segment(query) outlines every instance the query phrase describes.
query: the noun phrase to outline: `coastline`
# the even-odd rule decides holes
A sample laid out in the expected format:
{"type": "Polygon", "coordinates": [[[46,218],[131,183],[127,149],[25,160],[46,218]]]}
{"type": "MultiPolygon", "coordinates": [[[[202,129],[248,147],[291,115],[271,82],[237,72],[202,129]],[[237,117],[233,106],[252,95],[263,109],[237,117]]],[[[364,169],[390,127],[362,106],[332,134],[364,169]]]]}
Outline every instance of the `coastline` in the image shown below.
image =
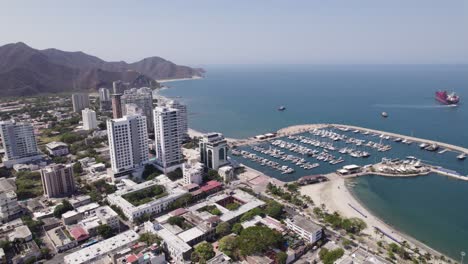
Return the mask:
{"type": "Polygon", "coordinates": [[[180,81],[193,80],[203,79],[203,77],[199,76],[193,76],[190,78],[179,78],[167,79],[163,79],[155,80],[159,83],[164,83],[180,81]]]}
{"type": "Polygon", "coordinates": [[[435,256],[446,255],[434,249],[422,242],[385,222],[365,206],[363,204],[354,194],[349,188],[348,183],[349,179],[344,178],[334,173],[324,175],[331,180],[326,182],[300,187],[301,194],[309,196],[317,206],[324,204],[328,212],[338,212],[345,217],[356,217],[361,219],[366,222],[367,227],[363,232],[373,239],[378,240],[384,240],[389,243],[395,242],[386,236],[382,239],[380,235],[377,235],[374,231],[374,226],[389,234],[401,242],[406,241],[426,252],[428,252],[435,256]]]}

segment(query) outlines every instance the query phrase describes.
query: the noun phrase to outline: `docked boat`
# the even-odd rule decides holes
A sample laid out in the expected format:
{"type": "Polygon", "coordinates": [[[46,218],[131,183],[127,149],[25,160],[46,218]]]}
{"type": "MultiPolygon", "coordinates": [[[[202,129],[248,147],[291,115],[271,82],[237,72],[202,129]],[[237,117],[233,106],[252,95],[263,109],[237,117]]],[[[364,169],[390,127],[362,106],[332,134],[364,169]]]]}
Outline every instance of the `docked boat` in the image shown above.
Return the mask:
{"type": "Polygon", "coordinates": [[[455,105],[459,103],[460,97],[454,93],[449,93],[446,91],[437,91],[435,95],[436,100],[446,105],[455,105]]]}
{"type": "Polygon", "coordinates": [[[418,146],[422,149],[423,149],[427,147],[429,145],[426,143],[422,143],[418,146]]]}
{"type": "Polygon", "coordinates": [[[280,106],[278,109],[278,111],[282,111],[286,110],[286,107],[284,106],[280,106]]]}
{"type": "Polygon", "coordinates": [[[387,118],[388,117],[388,113],[386,112],[382,112],[381,115],[382,117],[387,118]]]}
{"type": "Polygon", "coordinates": [[[457,159],[461,160],[465,160],[466,158],[466,154],[465,153],[461,153],[461,154],[457,156],[457,159]]]}

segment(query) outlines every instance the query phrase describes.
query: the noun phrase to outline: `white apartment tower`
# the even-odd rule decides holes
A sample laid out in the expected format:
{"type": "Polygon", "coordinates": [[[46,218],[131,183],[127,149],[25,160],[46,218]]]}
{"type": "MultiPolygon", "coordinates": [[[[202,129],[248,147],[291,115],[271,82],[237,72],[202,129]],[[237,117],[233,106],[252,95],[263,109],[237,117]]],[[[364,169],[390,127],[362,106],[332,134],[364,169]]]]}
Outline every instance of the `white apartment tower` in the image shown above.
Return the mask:
{"type": "Polygon", "coordinates": [[[86,109],[82,110],[83,130],[92,130],[97,128],[96,112],[95,111],[88,108],[84,108],[86,109]]]}
{"type": "Polygon", "coordinates": [[[149,147],[148,146],[148,137],[146,123],[146,117],[139,115],[130,115],[120,118],[107,120],[108,139],[109,145],[112,172],[114,173],[114,177],[121,177],[119,176],[127,175],[137,168],[141,168],[148,160],[149,147]]]}
{"type": "Polygon", "coordinates": [[[181,133],[180,134],[181,140],[184,141],[188,138],[188,118],[187,109],[186,105],[180,103],[179,101],[175,100],[170,100],[165,102],[165,106],[179,110],[178,115],[179,113],[179,124],[181,133]]]}
{"type": "Polygon", "coordinates": [[[154,122],[155,144],[157,164],[164,173],[166,173],[180,167],[183,161],[181,146],[181,127],[179,123],[179,110],[173,108],[157,106],[154,110],[154,122]]]}
{"type": "Polygon", "coordinates": [[[0,135],[5,153],[3,160],[5,167],[11,167],[15,164],[22,163],[38,159],[40,158],[40,153],[38,152],[36,140],[34,133],[34,130],[32,125],[28,123],[18,123],[14,121],[0,121],[0,135]]]}
{"type": "Polygon", "coordinates": [[[199,145],[200,155],[201,162],[209,169],[217,170],[221,167],[229,163],[227,157],[227,153],[228,149],[227,142],[222,133],[208,133],[208,134],[204,134],[200,141],[199,145]]]}
{"type": "Polygon", "coordinates": [[[76,94],[72,94],[72,97],[73,111],[77,113],[81,112],[83,109],[88,108],[90,104],[89,101],[89,96],[88,94],[78,93],[76,94]]]}

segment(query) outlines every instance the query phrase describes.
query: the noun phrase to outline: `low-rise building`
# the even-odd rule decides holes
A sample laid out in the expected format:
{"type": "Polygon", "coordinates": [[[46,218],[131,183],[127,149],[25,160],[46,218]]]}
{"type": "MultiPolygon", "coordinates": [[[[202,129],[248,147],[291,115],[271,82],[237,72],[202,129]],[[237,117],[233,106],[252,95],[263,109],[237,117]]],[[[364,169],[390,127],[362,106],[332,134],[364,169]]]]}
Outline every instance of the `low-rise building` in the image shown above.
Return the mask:
{"type": "Polygon", "coordinates": [[[190,184],[194,183],[197,184],[201,184],[203,180],[204,167],[202,163],[198,162],[194,162],[190,163],[184,163],[182,168],[183,172],[183,183],[186,184],[190,184]]]}
{"type": "Polygon", "coordinates": [[[23,242],[27,242],[32,240],[32,234],[28,227],[26,225],[22,225],[17,227],[16,227],[13,232],[9,234],[9,241],[13,242],[16,241],[23,242]]]}
{"type": "Polygon", "coordinates": [[[55,252],[55,253],[59,253],[75,247],[78,245],[78,241],[73,238],[70,234],[64,227],[60,226],[55,228],[54,228],[46,232],[46,234],[54,248],[55,252]]]}
{"type": "Polygon", "coordinates": [[[70,199],[69,200],[70,204],[75,208],[91,203],[91,197],[88,195],[78,195],[80,196],[75,196],[70,199]]]}
{"type": "Polygon", "coordinates": [[[16,186],[13,180],[5,178],[0,178],[0,222],[6,222],[19,216],[21,212],[21,208],[19,206],[17,199],[16,190],[16,186]]]}
{"type": "Polygon", "coordinates": [[[46,145],[46,149],[50,156],[64,156],[69,154],[69,151],[68,146],[66,143],[53,141],[54,142],[47,143],[46,145]]]}
{"type": "Polygon", "coordinates": [[[101,259],[130,246],[138,240],[140,236],[136,232],[132,230],[127,231],[105,240],[70,254],[64,257],[65,264],[75,264],[96,263],[101,259]]]}
{"type": "Polygon", "coordinates": [[[110,204],[118,206],[129,220],[133,221],[133,220],[146,214],[156,214],[166,210],[169,205],[177,199],[187,193],[183,188],[179,187],[177,183],[173,182],[164,175],[160,175],[153,180],[141,183],[130,187],[126,187],[112,194],[108,195],[107,199],[110,204]],[[165,195],[163,196],[140,205],[135,206],[124,198],[125,195],[154,187],[159,185],[164,188],[165,195]]]}
{"type": "Polygon", "coordinates": [[[322,238],[323,232],[323,228],[316,224],[306,218],[299,215],[296,215],[291,218],[285,219],[285,223],[288,228],[300,236],[309,243],[314,244],[322,238]]]}

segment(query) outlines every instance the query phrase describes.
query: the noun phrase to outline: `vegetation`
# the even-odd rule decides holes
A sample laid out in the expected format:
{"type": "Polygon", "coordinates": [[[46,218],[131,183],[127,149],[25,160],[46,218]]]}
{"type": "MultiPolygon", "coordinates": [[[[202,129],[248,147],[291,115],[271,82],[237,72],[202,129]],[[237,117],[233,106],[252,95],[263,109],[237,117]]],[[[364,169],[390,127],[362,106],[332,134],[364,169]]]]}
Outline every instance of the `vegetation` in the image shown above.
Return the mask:
{"type": "Polygon", "coordinates": [[[265,213],[269,216],[277,219],[281,219],[283,215],[283,211],[284,207],[283,205],[273,200],[269,200],[268,202],[267,200],[267,205],[265,209],[265,213]]]}
{"type": "Polygon", "coordinates": [[[276,254],[276,263],[281,264],[286,264],[287,258],[288,257],[286,253],[282,251],[281,251],[276,254]]]}
{"type": "Polygon", "coordinates": [[[207,242],[202,242],[195,247],[195,249],[194,254],[195,252],[198,256],[200,264],[201,263],[203,262],[203,263],[212,258],[215,256],[215,252],[214,252],[212,244],[211,244],[207,242]]]}
{"type": "Polygon", "coordinates": [[[25,171],[16,173],[16,181],[17,189],[16,193],[19,200],[23,200],[40,196],[43,194],[42,182],[41,181],[41,176],[39,172],[33,172],[25,171]]]}
{"type": "Polygon", "coordinates": [[[215,170],[209,170],[207,174],[204,175],[203,180],[205,182],[209,181],[214,180],[222,182],[222,179],[218,172],[215,170]]]}
{"type": "Polygon", "coordinates": [[[139,224],[141,224],[150,220],[151,219],[151,215],[147,213],[146,213],[142,215],[141,216],[134,219],[134,223],[139,224]]]}
{"type": "Polygon", "coordinates": [[[161,238],[156,235],[151,233],[147,232],[140,235],[139,241],[142,242],[146,243],[147,245],[151,245],[155,243],[159,245],[161,244],[161,238]]]}
{"type": "Polygon", "coordinates": [[[81,175],[79,174],[83,173],[83,169],[81,163],[79,162],[75,162],[73,165],[73,173],[77,175],[81,175]]]}
{"type": "Polygon", "coordinates": [[[104,194],[109,194],[114,193],[117,189],[115,185],[112,185],[108,183],[104,180],[99,180],[89,185],[85,185],[82,191],[86,194],[90,195],[91,199],[95,202],[97,202],[101,201],[103,197],[101,196],[104,194]]]}
{"type": "Polygon", "coordinates": [[[205,211],[217,216],[223,215],[222,214],[222,212],[218,209],[216,205],[207,205],[209,206],[205,206],[197,210],[200,212],[201,212],[205,211]]]}
{"type": "Polygon", "coordinates": [[[54,214],[54,217],[59,218],[61,218],[62,214],[63,214],[69,211],[73,210],[73,209],[72,205],[67,201],[69,200],[63,200],[61,204],[55,207],[53,214],[54,214]]]}
{"type": "Polygon", "coordinates": [[[305,207],[308,204],[302,200],[302,196],[298,193],[298,185],[294,184],[289,184],[284,186],[289,190],[293,190],[291,191],[287,191],[282,188],[275,185],[271,183],[268,183],[267,187],[267,191],[273,195],[278,197],[297,206],[305,207]]]}
{"type": "Polygon", "coordinates": [[[231,225],[227,222],[223,222],[219,224],[218,225],[216,228],[216,234],[220,237],[222,237],[231,233],[231,225]]]}
{"type": "Polygon", "coordinates": [[[110,206],[120,217],[121,218],[125,221],[129,220],[128,219],[123,212],[121,208],[115,205],[110,205],[110,206]]]}
{"type": "Polygon", "coordinates": [[[238,246],[236,237],[232,236],[225,236],[219,240],[219,245],[218,243],[219,249],[219,250],[228,256],[235,259],[238,254],[238,246]]]}
{"type": "Polygon", "coordinates": [[[238,235],[242,232],[243,228],[242,224],[238,223],[235,223],[232,227],[232,232],[238,235]]]}
{"type": "Polygon", "coordinates": [[[225,208],[231,211],[237,210],[240,206],[238,203],[232,202],[234,203],[230,203],[225,206],[225,208]]]}
{"type": "Polygon", "coordinates": [[[318,207],[315,207],[313,211],[316,216],[332,226],[333,228],[338,229],[342,229],[351,234],[358,234],[368,226],[362,219],[354,217],[352,218],[348,218],[342,217],[339,213],[335,212],[331,214],[323,211],[324,210],[318,207]]]}
{"type": "Polygon", "coordinates": [[[163,197],[167,195],[163,186],[159,185],[154,185],[154,186],[140,190],[138,191],[123,195],[122,197],[132,204],[132,205],[137,206],[147,203],[153,200],[153,199],[157,199],[163,197]]]}
{"type": "Polygon", "coordinates": [[[323,263],[326,264],[333,264],[333,263],[344,255],[344,250],[340,248],[329,251],[328,249],[324,248],[322,248],[319,252],[319,256],[323,263]]]}
{"type": "Polygon", "coordinates": [[[178,168],[177,169],[171,172],[167,173],[167,176],[170,180],[175,181],[182,178],[183,176],[183,174],[182,169],[178,168]]]}
{"type": "Polygon", "coordinates": [[[83,140],[83,137],[77,133],[71,132],[66,132],[61,136],[60,141],[65,142],[63,143],[71,144],[76,142],[79,141],[83,140]]]}
{"type": "Polygon", "coordinates": [[[105,224],[102,224],[97,227],[97,234],[104,238],[105,239],[109,238],[115,235],[114,231],[109,225],[105,224]]]}
{"type": "Polygon", "coordinates": [[[193,202],[193,198],[191,194],[189,193],[187,193],[182,196],[169,205],[168,210],[173,210],[178,208],[185,207],[191,203],[193,202]]]}
{"type": "Polygon", "coordinates": [[[190,139],[190,141],[184,144],[183,147],[189,149],[194,149],[198,147],[200,139],[199,137],[194,137],[190,139]]]}
{"type": "Polygon", "coordinates": [[[259,208],[255,208],[247,212],[240,218],[240,222],[244,222],[249,220],[256,216],[257,215],[264,215],[264,212],[259,208]]]}
{"type": "Polygon", "coordinates": [[[154,166],[150,164],[146,164],[144,168],[144,170],[142,174],[142,178],[145,180],[152,180],[158,176],[162,174],[162,172],[160,171],[154,166]]]}
{"type": "Polygon", "coordinates": [[[271,247],[276,247],[280,246],[283,241],[282,235],[280,233],[265,226],[255,226],[244,229],[238,237],[238,242],[240,253],[242,256],[251,255],[258,253],[263,253],[271,247]]]}
{"type": "Polygon", "coordinates": [[[41,229],[44,224],[42,221],[38,220],[34,220],[28,215],[21,217],[21,219],[25,225],[29,228],[32,233],[37,233],[41,232],[41,229]]]}
{"type": "Polygon", "coordinates": [[[184,220],[186,219],[180,216],[173,216],[168,219],[168,222],[169,224],[178,226],[183,229],[186,230],[192,227],[192,226],[184,220]]]}

